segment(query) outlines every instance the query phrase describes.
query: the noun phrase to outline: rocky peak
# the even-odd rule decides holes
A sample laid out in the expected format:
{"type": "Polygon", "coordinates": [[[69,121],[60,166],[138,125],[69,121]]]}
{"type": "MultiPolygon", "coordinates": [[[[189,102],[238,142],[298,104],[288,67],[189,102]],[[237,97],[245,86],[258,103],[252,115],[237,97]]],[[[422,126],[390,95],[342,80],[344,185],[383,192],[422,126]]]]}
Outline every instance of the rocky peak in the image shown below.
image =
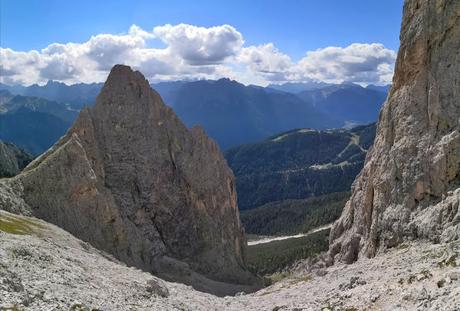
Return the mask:
{"type": "Polygon", "coordinates": [[[359,255],[373,256],[380,250],[397,245],[406,239],[425,238],[435,241],[448,241],[460,238],[460,214],[459,210],[460,192],[460,98],[460,1],[405,0],[401,32],[401,40],[392,87],[388,98],[381,112],[374,146],[368,154],[365,165],[352,187],[352,196],[341,217],[332,228],[330,239],[330,255],[337,260],[349,263],[355,261],[359,255]]]}
{"type": "Polygon", "coordinates": [[[93,107],[82,110],[75,123],[66,135],[51,149],[34,162],[14,180],[23,188],[22,198],[30,208],[30,213],[55,224],[130,265],[152,272],[167,279],[191,284],[198,289],[222,295],[251,290],[257,281],[245,268],[245,251],[246,243],[238,212],[234,177],[216,144],[199,128],[188,130],[169,107],[165,106],[160,96],[152,90],[142,74],[126,66],[116,65],[112,70],[93,107]]]}

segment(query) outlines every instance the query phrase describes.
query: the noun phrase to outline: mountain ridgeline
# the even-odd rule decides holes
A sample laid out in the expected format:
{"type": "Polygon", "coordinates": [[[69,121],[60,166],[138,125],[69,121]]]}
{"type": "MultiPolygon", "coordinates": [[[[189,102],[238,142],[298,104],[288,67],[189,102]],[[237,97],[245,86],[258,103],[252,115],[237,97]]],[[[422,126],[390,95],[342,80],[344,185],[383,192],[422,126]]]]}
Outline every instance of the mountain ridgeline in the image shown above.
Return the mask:
{"type": "Polygon", "coordinates": [[[367,151],[373,143],[375,132],[375,124],[356,127],[350,130],[334,130],[320,131],[309,129],[299,129],[279,134],[261,142],[233,148],[225,152],[225,156],[236,177],[239,205],[241,212],[241,218],[247,233],[262,235],[292,234],[308,231],[313,228],[331,223],[339,217],[347,199],[353,181],[362,168],[367,151]]]}
{"type": "Polygon", "coordinates": [[[46,85],[41,86],[36,84],[29,86],[23,86],[19,85],[11,86],[4,84],[0,84],[0,90],[6,90],[13,94],[32,97],[38,97],[49,100],[67,104],[74,109],[78,110],[86,106],[94,105],[93,104],[103,85],[103,83],[96,83],[88,84],[82,83],[70,85],[63,83],[49,80],[46,85]]]}
{"type": "MultiPolygon", "coordinates": [[[[290,83],[276,86],[272,85],[266,88],[255,86],[247,86],[228,79],[212,80],[160,82],[152,85],[160,94],[165,101],[189,127],[196,125],[203,126],[208,135],[216,141],[223,150],[243,144],[256,142],[275,134],[297,128],[326,129],[375,122],[381,105],[386,97],[386,89],[382,87],[370,86],[366,88],[352,84],[344,84],[336,85],[324,83],[290,83]]],[[[25,142],[22,131],[25,116],[20,116],[16,127],[12,127],[3,139],[11,141],[36,154],[42,153],[56,141],[56,137],[63,135],[61,127],[69,127],[80,109],[85,106],[92,106],[103,84],[77,84],[69,86],[61,83],[51,81],[42,86],[34,85],[27,87],[0,84],[0,102],[11,100],[12,94],[21,95],[12,101],[9,106],[0,107],[0,113],[9,114],[7,122],[10,126],[15,123],[14,111],[24,112],[21,106],[35,112],[45,113],[53,116],[49,121],[37,115],[42,132],[40,136],[45,143],[34,145],[35,138],[25,142]],[[55,118],[59,119],[63,125],[59,126],[55,118]],[[59,134],[47,136],[47,132],[59,134]]]]}
{"type": "Polygon", "coordinates": [[[364,88],[354,84],[341,84],[339,85],[333,85],[318,89],[308,90],[298,93],[298,97],[311,104],[320,111],[326,114],[344,125],[355,124],[364,124],[376,121],[382,105],[386,98],[386,92],[370,87],[364,88]]]}
{"type": "Polygon", "coordinates": [[[27,152],[20,148],[8,142],[4,142],[0,140],[0,178],[11,177],[16,175],[28,164],[33,160],[33,156],[27,152]]]}
{"type": "Polygon", "coordinates": [[[250,142],[254,142],[279,132],[301,127],[309,127],[323,129],[335,127],[339,124],[335,121],[317,110],[310,104],[301,100],[297,96],[287,93],[274,93],[268,92],[263,88],[250,86],[248,87],[228,79],[221,79],[217,81],[200,81],[188,83],[179,88],[171,105],[181,119],[189,126],[196,124],[201,124],[209,135],[216,140],[223,149],[250,142]]]}
{"type": "Polygon", "coordinates": [[[258,143],[245,145],[231,149],[225,152],[225,156],[237,179],[237,187],[240,209],[251,209],[270,202],[292,199],[301,199],[336,192],[349,191],[353,181],[363,165],[367,150],[372,145],[375,133],[375,124],[356,127],[350,130],[332,130],[320,131],[309,129],[299,129],[276,135],[258,143]]]}
{"type": "Polygon", "coordinates": [[[12,95],[9,91],[3,90],[0,93],[0,139],[11,142],[35,155],[39,155],[54,144],[67,130],[78,115],[78,110],[72,109],[69,105],[53,101],[47,100],[43,98],[17,95],[12,95]]]}

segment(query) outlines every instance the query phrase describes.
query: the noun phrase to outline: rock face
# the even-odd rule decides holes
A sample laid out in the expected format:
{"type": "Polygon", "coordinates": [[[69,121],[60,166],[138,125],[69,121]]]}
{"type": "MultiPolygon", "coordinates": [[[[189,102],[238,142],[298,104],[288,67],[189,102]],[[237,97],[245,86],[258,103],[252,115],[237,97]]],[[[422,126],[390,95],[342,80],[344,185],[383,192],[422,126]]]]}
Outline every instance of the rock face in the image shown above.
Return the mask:
{"type": "Polygon", "coordinates": [[[117,258],[128,264],[156,274],[165,278],[194,285],[197,289],[227,294],[233,290],[218,289],[217,282],[225,282],[250,285],[256,280],[245,269],[245,238],[239,218],[234,178],[216,144],[198,126],[188,130],[176,116],[172,110],[164,105],[158,93],[152,90],[141,73],[132,71],[128,66],[116,65],[112,70],[93,108],[82,110],[78,118],[67,134],[52,148],[29,165],[23,173],[10,182],[12,188],[19,189],[26,206],[30,206],[30,214],[60,226],[76,236],[98,248],[111,253],[117,258]]]}
{"type": "Polygon", "coordinates": [[[453,0],[406,0],[401,32],[401,42],[392,89],[380,115],[376,139],[372,151],[368,154],[364,168],[353,184],[351,199],[347,204],[341,217],[332,228],[331,237],[330,255],[337,260],[349,263],[355,261],[359,255],[373,256],[381,249],[395,246],[407,238],[426,238],[436,241],[445,241],[458,239],[460,235],[460,214],[459,210],[460,192],[460,90],[460,2],[453,0]]]}
{"type": "Polygon", "coordinates": [[[0,178],[5,177],[10,177],[15,175],[19,173],[27,164],[31,162],[33,158],[30,154],[14,145],[10,143],[0,141],[0,178]]]}

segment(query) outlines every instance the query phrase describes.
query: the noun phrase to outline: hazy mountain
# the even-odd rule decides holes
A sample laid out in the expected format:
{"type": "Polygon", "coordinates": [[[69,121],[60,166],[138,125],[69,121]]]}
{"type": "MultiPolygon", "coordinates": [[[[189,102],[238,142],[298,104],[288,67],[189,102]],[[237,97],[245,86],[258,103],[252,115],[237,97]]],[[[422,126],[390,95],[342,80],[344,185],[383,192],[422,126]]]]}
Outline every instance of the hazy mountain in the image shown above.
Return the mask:
{"type": "Polygon", "coordinates": [[[33,157],[31,154],[13,144],[6,142],[0,141],[0,178],[13,176],[19,173],[26,165],[32,161],[33,157]]]}
{"type": "Polygon", "coordinates": [[[17,95],[41,97],[48,100],[67,103],[74,109],[80,109],[84,106],[93,104],[97,95],[102,87],[102,83],[98,83],[86,84],[82,83],[70,85],[50,80],[46,85],[41,86],[36,84],[29,86],[11,86],[3,84],[0,84],[0,90],[7,90],[13,94],[17,95]]]}
{"type": "Polygon", "coordinates": [[[279,84],[270,84],[266,87],[272,89],[274,89],[280,91],[296,94],[301,92],[304,91],[308,91],[322,88],[333,85],[328,83],[322,82],[307,82],[299,83],[287,82],[289,83],[279,84]]]}
{"type": "MultiPolygon", "coordinates": [[[[302,83],[288,83],[281,85],[272,85],[267,88],[256,86],[247,86],[228,79],[218,80],[178,81],[154,83],[150,84],[165,100],[189,127],[198,124],[202,125],[210,136],[224,149],[246,143],[254,142],[274,134],[296,128],[305,128],[326,129],[375,122],[381,105],[386,97],[385,93],[375,90],[371,87],[365,88],[352,84],[333,85],[320,82],[302,83]],[[296,95],[285,91],[294,92],[304,90],[296,95]]],[[[19,106],[23,105],[31,110],[50,113],[69,123],[74,120],[77,112],[83,105],[92,105],[102,84],[77,84],[71,85],[50,81],[45,86],[32,85],[28,87],[0,85],[0,89],[7,90],[13,94],[32,95],[47,99],[52,102],[17,97],[13,101],[19,106]]],[[[5,95],[1,95],[0,108],[7,109],[2,101],[12,100],[5,95]]]]}
{"type": "Polygon", "coordinates": [[[366,88],[386,93],[388,93],[391,87],[391,84],[387,85],[380,86],[378,85],[369,84],[366,88]]]}
{"type": "Polygon", "coordinates": [[[305,101],[310,103],[320,111],[337,120],[342,121],[342,126],[348,123],[353,123],[364,124],[376,121],[381,107],[386,99],[387,93],[370,88],[364,88],[355,84],[342,84],[338,85],[332,85],[324,88],[300,92],[298,96],[305,101]]]}
{"type": "Polygon", "coordinates": [[[72,109],[69,104],[59,103],[54,101],[50,101],[42,98],[17,95],[12,95],[9,91],[3,90],[0,93],[0,114],[13,113],[23,108],[31,111],[35,111],[39,112],[48,113],[57,117],[69,123],[74,121],[78,114],[78,110],[72,109]]]}
{"type": "Polygon", "coordinates": [[[50,147],[66,132],[70,125],[71,124],[51,114],[37,111],[33,111],[27,108],[23,107],[12,113],[0,114],[0,139],[2,140],[11,142],[18,146],[25,149],[35,155],[41,154],[50,147]]]}
{"type": "Polygon", "coordinates": [[[0,139],[11,142],[25,149],[35,155],[40,154],[54,144],[58,138],[62,136],[78,115],[78,111],[71,108],[69,104],[60,103],[42,98],[17,95],[12,95],[8,90],[0,90],[0,139]]]}
{"type": "MultiPolygon", "coordinates": [[[[103,83],[93,83],[89,84],[81,83],[70,85],[63,83],[50,80],[48,83],[42,86],[36,84],[29,86],[0,84],[0,91],[1,93],[4,89],[14,95],[18,95],[39,97],[53,101],[62,102],[70,104],[73,109],[80,109],[84,106],[92,106],[94,103],[96,98],[102,87],[103,83]]],[[[167,82],[152,83],[151,86],[164,98],[166,103],[170,102],[178,88],[188,81],[165,81],[167,82]]]]}
{"type": "Polygon", "coordinates": [[[153,83],[149,85],[158,92],[163,99],[166,105],[172,106],[175,100],[178,89],[189,82],[187,81],[167,81],[165,82],[153,83]]]}
{"type": "Polygon", "coordinates": [[[187,83],[179,87],[171,104],[180,118],[189,126],[200,124],[212,138],[216,140],[223,149],[245,143],[253,142],[278,132],[289,130],[293,128],[308,127],[322,129],[336,127],[339,123],[316,109],[311,105],[303,101],[293,94],[268,92],[263,88],[244,85],[228,79],[222,79],[215,81],[199,81],[187,83]]]}

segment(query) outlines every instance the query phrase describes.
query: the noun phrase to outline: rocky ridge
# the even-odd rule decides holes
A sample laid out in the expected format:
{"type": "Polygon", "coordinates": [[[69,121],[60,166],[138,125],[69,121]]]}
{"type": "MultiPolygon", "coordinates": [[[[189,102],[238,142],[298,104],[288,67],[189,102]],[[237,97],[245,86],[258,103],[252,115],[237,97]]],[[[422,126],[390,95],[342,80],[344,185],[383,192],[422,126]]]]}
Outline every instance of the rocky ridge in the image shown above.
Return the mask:
{"type": "Polygon", "coordinates": [[[400,46],[393,83],[388,99],[381,112],[374,146],[368,155],[364,167],[352,187],[352,195],[341,217],[332,228],[330,254],[334,261],[353,262],[361,255],[372,257],[385,248],[393,247],[408,239],[426,238],[436,242],[445,242],[460,239],[460,118],[460,57],[460,1],[411,0],[405,1],[400,46]]]}
{"type": "Polygon", "coordinates": [[[216,144],[198,126],[188,130],[169,107],[164,105],[159,95],[151,89],[146,79],[126,66],[117,65],[112,70],[93,108],[82,110],[77,120],[68,132],[58,143],[28,166],[23,173],[13,179],[4,181],[2,191],[16,194],[15,199],[0,199],[3,209],[35,216],[60,226],[76,236],[98,248],[112,254],[121,261],[167,279],[192,284],[198,289],[222,295],[242,290],[249,291],[256,280],[245,268],[245,240],[238,212],[234,178],[216,144]],[[242,284],[243,286],[227,286],[220,282],[242,284]]]}

